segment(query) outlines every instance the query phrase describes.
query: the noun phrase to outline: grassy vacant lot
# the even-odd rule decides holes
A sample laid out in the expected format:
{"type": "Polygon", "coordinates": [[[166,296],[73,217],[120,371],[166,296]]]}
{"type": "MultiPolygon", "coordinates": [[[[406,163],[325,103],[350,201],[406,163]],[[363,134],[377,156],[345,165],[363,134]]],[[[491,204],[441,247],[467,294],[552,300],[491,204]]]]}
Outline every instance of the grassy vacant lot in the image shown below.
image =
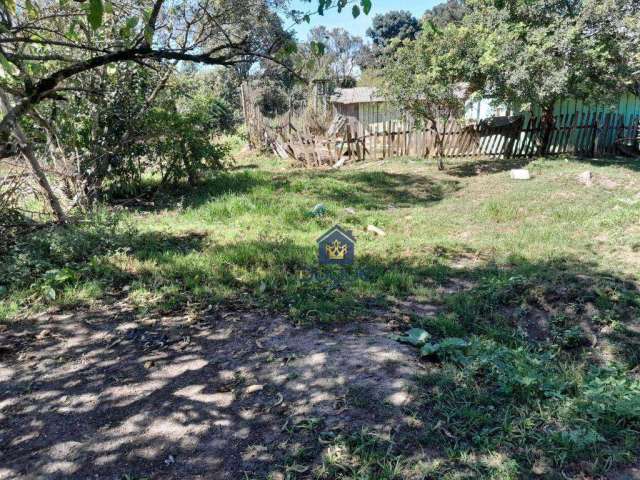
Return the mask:
{"type": "MultiPolygon", "coordinates": [[[[269,312],[284,317],[289,324],[315,327],[319,336],[358,324],[383,323],[399,333],[412,326],[425,329],[439,350],[418,362],[408,401],[392,424],[325,430],[322,418],[312,417],[284,425],[290,452],[273,460],[271,468],[245,469],[228,478],[398,479],[403,478],[628,478],[640,452],[640,303],[637,285],[640,262],[640,162],[582,162],[570,159],[537,160],[527,165],[534,177],[529,181],[510,181],[507,162],[450,164],[444,174],[425,162],[409,160],[361,165],[337,171],[295,171],[273,160],[259,158],[174,196],[158,196],[152,204],[126,207],[115,213],[100,212],[71,227],[43,230],[22,237],[0,264],[0,320],[10,327],[42,310],[71,312],[124,302],[132,308],[135,319],[159,317],[181,312],[191,319],[210,309],[269,312]],[[314,240],[336,222],[352,230],[357,238],[357,262],[349,269],[318,267],[314,240]],[[593,186],[578,183],[578,173],[593,170],[593,186]],[[326,214],[316,217],[310,212],[317,203],[325,204],[326,214]],[[384,229],[385,237],[366,232],[368,224],[384,229]]],[[[379,401],[364,391],[347,389],[345,408],[366,410],[379,401]]],[[[140,467],[135,474],[153,476],[140,467]]]]}

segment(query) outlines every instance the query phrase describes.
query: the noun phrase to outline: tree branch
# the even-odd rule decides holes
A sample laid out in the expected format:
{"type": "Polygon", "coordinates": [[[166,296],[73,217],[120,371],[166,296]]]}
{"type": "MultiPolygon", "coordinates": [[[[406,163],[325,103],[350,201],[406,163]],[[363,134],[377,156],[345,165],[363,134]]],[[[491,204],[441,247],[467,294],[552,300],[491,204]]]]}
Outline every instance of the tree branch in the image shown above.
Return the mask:
{"type": "Polygon", "coordinates": [[[143,46],[95,57],[85,61],[79,62],[59,70],[37,82],[15,106],[8,111],[0,123],[0,133],[11,132],[15,127],[19,119],[33,107],[52,94],[60,83],[69,78],[84,72],[109,64],[127,61],[138,61],[146,59],[187,61],[201,63],[209,65],[231,65],[240,61],[242,55],[246,55],[244,41],[238,44],[228,44],[217,47],[202,54],[190,54],[183,51],[165,50],[156,50],[143,46]]]}

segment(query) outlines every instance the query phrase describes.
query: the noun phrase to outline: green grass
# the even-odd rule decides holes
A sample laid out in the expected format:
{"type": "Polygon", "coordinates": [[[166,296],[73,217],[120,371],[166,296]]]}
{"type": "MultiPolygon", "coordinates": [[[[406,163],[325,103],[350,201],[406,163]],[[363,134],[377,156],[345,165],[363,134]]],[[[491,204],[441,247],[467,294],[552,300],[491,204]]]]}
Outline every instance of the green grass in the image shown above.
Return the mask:
{"type": "MultiPolygon", "coordinates": [[[[636,288],[640,245],[640,173],[634,163],[590,163],[562,159],[538,160],[530,164],[532,181],[512,181],[497,161],[489,174],[475,176],[466,164],[454,165],[442,174],[429,164],[409,159],[334,171],[293,171],[273,159],[213,176],[198,187],[159,200],[151,211],[133,210],[113,214],[104,209],[67,228],[48,228],[23,237],[4,255],[0,269],[0,322],[53,306],[67,309],[124,296],[143,313],[203,308],[210,304],[242,304],[271,310],[300,323],[336,323],[374,319],[379,310],[407,298],[442,305],[442,313],[430,318],[412,314],[411,321],[429,332],[438,341],[448,337],[464,338],[469,344],[455,353],[426,360],[427,372],[420,375],[418,401],[410,414],[422,427],[400,428],[393,438],[381,439],[362,431],[338,437],[325,449],[323,463],[313,471],[317,478],[370,479],[419,478],[560,478],[564,475],[600,475],[636,459],[640,446],[640,381],[636,373],[640,360],[639,296],[636,288]],[[317,265],[315,239],[336,222],[354,231],[357,238],[357,261],[351,268],[330,268],[317,265]],[[578,172],[593,170],[597,184],[587,188],[576,181],[578,172]],[[437,452],[437,461],[414,460],[421,449],[437,452]],[[324,203],[327,214],[317,218],[309,213],[315,204],[324,203]],[[365,231],[370,223],[386,230],[383,238],[365,231]],[[614,189],[598,186],[597,180],[605,177],[618,183],[614,189]],[[463,283],[466,290],[451,287],[463,283]]],[[[352,392],[351,402],[363,402],[360,392],[352,392]]]]}

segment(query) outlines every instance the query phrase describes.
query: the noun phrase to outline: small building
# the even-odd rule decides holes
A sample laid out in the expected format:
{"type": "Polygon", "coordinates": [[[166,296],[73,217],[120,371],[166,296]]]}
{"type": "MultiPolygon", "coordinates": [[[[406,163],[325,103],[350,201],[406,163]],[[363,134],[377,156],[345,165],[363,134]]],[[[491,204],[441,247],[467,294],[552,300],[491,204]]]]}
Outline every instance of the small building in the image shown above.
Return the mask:
{"type": "Polygon", "coordinates": [[[358,125],[360,130],[370,130],[374,127],[390,121],[398,121],[402,119],[402,115],[400,111],[392,106],[389,102],[372,87],[356,87],[354,88],[337,89],[334,94],[330,97],[330,101],[335,110],[335,113],[344,116],[352,124],[358,125]]]}

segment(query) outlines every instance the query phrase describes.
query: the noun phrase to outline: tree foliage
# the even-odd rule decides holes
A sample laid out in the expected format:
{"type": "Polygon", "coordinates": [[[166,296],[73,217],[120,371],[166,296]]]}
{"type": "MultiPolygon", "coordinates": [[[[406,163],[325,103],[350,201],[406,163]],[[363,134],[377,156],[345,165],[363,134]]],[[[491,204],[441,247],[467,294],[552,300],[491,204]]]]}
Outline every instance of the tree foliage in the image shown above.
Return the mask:
{"type": "MultiPolygon", "coordinates": [[[[441,124],[451,118],[458,117],[463,112],[465,88],[459,83],[466,73],[465,59],[458,52],[468,47],[471,39],[452,25],[445,28],[444,32],[430,28],[425,28],[420,36],[413,42],[409,42],[397,49],[393,56],[388,59],[383,69],[383,90],[386,96],[403,110],[411,113],[415,118],[424,122],[432,129],[436,137],[437,153],[438,157],[442,157],[442,141],[440,128],[441,124]]],[[[444,166],[439,162],[440,169],[444,166]]]]}
{"type": "MultiPolygon", "coordinates": [[[[237,86],[259,62],[275,64],[292,75],[292,36],[283,27],[283,18],[303,21],[290,8],[290,0],[0,0],[0,91],[6,93],[3,105],[5,113],[0,120],[0,157],[33,150],[49,163],[62,163],[67,174],[71,164],[73,168],[63,191],[99,190],[108,182],[130,183],[150,166],[168,182],[195,178],[197,165],[220,167],[220,149],[210,142],[210,131],[227,128],[232,119],[228,107],[237,105],[237,86]],[[222,98],[205,98],[199,92],[186,110],[166,95],[185,95],[185,88],[172,88],[172,71],[189,63],[197,63],[225,69],[230,75],[216,71],[220,80],[222,98]],[[29,137],[18,135],[20,128],[28,129],[29,137]]],[[[349,8],[354,16],[370,12],[371,0],[314,0],[307,2],[321,13],[330,8],[349,8]]],[[[31,161],[46,185],[47,179],[34,156],[31,161]]],[[[53,207],[61,221],[61,209],[53,207]]]]}
{"type": "Polygon", "coordinates": [[[429,23],[438,28],[442,28],[451,23],[457,23],[461,22],[467,12],[466,6],[463,0],[448,0],[445,2],[437,5],[425,12],[422,18],[422,23],[429,23]]]}
{"type": "Polygon", "coordinates": [[[367,34],[371,39],[374,45],[383,49],[391,45],[393,41],[411,40],[415,39],[420,29],[420,25],[418,21],[409,11],[390,11],[384,14],[379,14],[373,17],[372,22],[372,26],[367,30],[367,34]]]}
{"type": "MultiPolygon", "coordinates": [[[[389,97],[418,117],[435,122],[438,117],[454,116],[462,112],[463,100],[462,90],[524,109],[540,109],[545,112],[544,121],[550,128],[554,103],[566,97],[601,104],[618,99],[621,93],[638,87],[637,65],[639,48],[638,19],[640,4],[632,0],[548,0],[540,1],[518,0],[507,1],[485,0],[466,0],[466,13],[460,21],[446,23],[441,29],[427,18],[420,36],[413,42],[407,42],[388,59],[384,70],[386,90],[389,97]]],[[[546,151],[547,137],[541,140],[541,152],[546,151]]]]}
{"type": "Polygon", "coordinates": [[[309,41],[303,48],[303,57],[312,60],[307,68],[310,72],[309,78],[316,79],[330,79],[339,87],[345,88],[355,86],[355,76],[364,42],[361,37],[353,36],[346,30],[342,28],[327,29],[324,25],[315,28],[310,32],[309,41]],[[322,43],[324,47],[319,55],[313,55],[312,44],[322,43]]]}
{"type": "MultiPolygon", "coordinates": [[[[533,106],[550,109],[557,100],[564,97],[572,97],[600,103],[619,96],[621,92],[629,89],[634,79],[632,60],[638,51],[637,27],[633,27],[640,5],[632,0],[579,0],[513,1],[498,9],[492,0],[468,0],[470,11],[460,28],[470,33],[479,53],[477,70],[469,72],[476,78],[482,78],[483,94],[525,108],[533,106]]],[[[466,56],[462,50],[459,55],[466,56]]]]}

